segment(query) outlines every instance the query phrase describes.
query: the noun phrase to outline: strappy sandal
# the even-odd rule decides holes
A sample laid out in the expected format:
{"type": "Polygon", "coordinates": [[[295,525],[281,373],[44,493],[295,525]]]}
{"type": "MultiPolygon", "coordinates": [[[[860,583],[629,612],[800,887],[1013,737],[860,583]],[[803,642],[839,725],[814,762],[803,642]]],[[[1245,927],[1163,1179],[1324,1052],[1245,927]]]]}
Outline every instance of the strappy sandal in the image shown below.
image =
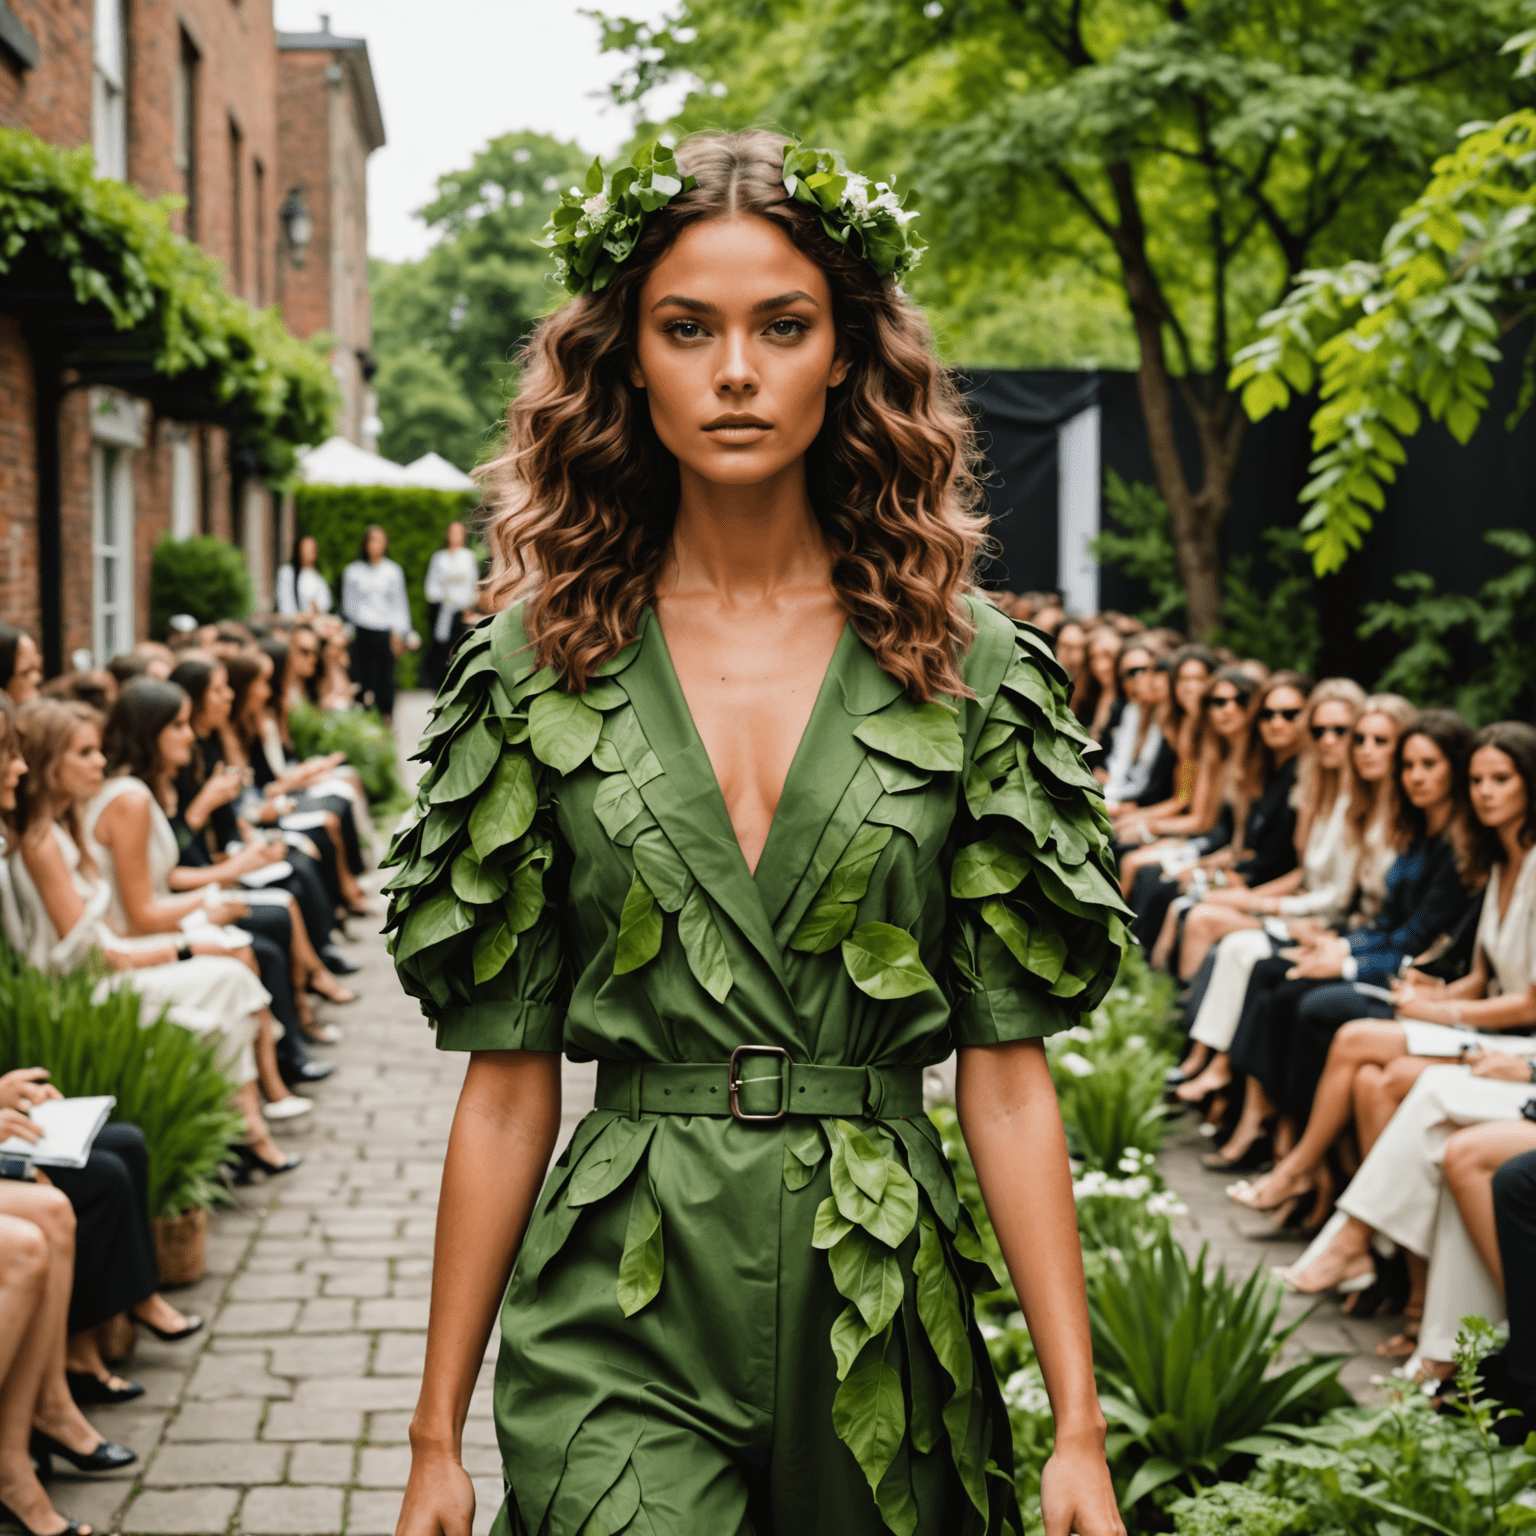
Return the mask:
{"type": "Polygon", "coordinates": [[[1423,1307],[1404,1307],[1404,1325],[1401,1331],[1376,1346],[1375,1352],[1378,1357],[1389,1360],[1409,1360],[1417,1352],[1423,1307]]]}

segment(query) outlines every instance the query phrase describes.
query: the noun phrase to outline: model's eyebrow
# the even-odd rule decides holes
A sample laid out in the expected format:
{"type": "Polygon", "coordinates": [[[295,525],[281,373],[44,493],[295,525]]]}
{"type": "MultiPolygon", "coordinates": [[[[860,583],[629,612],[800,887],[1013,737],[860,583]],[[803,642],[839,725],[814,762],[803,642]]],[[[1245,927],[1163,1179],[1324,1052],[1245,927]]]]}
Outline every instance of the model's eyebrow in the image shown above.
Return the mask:
{"type": "MultiPolygon", "coordinates": [[[[677,294],[669,294],[657,300],[653,307],[653,312],[664,307],[674,307],[702,315],[718,315],[719,307],[706,301],[677,294]]],[[[819,308],[816,300],[805,291],[794,290],[759,302],[753,306],[753,313],[757,314],[781,308],[796,302],[803,302],[819,308]]]]}

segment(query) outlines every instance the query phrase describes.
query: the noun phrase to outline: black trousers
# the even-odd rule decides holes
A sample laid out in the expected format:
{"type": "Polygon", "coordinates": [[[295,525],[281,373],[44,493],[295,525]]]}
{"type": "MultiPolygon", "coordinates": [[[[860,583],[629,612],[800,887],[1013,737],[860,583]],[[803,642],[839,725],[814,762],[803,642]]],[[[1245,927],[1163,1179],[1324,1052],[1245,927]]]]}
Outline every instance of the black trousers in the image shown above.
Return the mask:
{"type": "Polygon", "coordinates": [[[334,904],[329,900],[319,862],[290,847],[287,851],[287,860],[293,868],[293,874],[276,883],[275,888],[286,891],[294,897],[311,944],[317,951],[330,942],[334,922],[333,913],[334,904]]]}
{"type": "MultiPolygon", "coordinates": [[[[1504,1353],[1507,1377],[1516,1399],[1511,1405],[1525,1409],[1528,1421],[1536,1406],[1536,1268],[1536,1150],[1512,1158],[1495,1172],[1492,1186],[1500,1254],[1504,1275],[1510,1334],[1504,1353]]],[[[1522,1433],[1530,1424],[1522,1424],[1522,1433]]]]}
{"type": "Polygon", "coordinates": [[[47,1168],[48,1178],[69,1198],[77,1222],[75,1264],[67,1327],[70,1334],[78,1333],[135,1306],[159,1289],[160,1280],[148,1218],[147,1197],[148,1154],[142,1131],[130,1123],[109,1123],[100,1131],[84,1169],[47,1168]]]}
{"type": "Polygon", "coordinates": [[[358,626],[351,649],[353,679],[359,689],[362,702],[371,705],[387,718],[393,715],[395,692],[395,660],[390,631],[365,629],[358,626]]]}
{"type": "Polygon", "coordinates": [[[1152,865],[1139,870],[1133,885],[1129,903],[1137,915],[1130,931],[1149,959],[1159,936],[1169,908],[1182,891],[1178,882],[1164,878],[1160,866],[1152,865]]]}

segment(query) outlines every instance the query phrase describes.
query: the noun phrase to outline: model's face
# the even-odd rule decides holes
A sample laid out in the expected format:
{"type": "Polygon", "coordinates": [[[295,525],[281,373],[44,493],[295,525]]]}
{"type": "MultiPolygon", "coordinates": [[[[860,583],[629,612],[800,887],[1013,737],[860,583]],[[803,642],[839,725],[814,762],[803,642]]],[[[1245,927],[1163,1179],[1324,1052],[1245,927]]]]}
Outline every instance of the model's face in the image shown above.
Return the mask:
{"type": "Polygon", "coordinates": [[[1069,623],[1063,625],[1057,634],[1056,655],[1059,662],[1070,674],[1076,675],[1083,665],[1086,658],[1086,635],[1080,625],[1069,623]]]}
{"type": "Polygon", "coordinates": [[[24,759],[19,752],[13,752],[6,756],[0,756],[0,810],[15,811],[17,802],[16,790],[21,778],[27,773],[27,766],[24,759]]]}
{"type": "Polygon", "coordinates": [[[1340,700],[1330,700],[1318,705],[1312,713],[1310,731],[1318,764],[1325,770],[1335,771],[1343,767],[1348,749],[1353,723],[1353,710],[1347,702],[1340,700]]]}
{"type": "Polygon", "coordinates": [[[1271,690],[1261,703],[1258,715],[1260,735],[1266,746],[1279,758],[1295,753],[1299,745],[1302,717],[1306,702],[1303,694],[1293,687],[1286,686],[1271,690]]]}
{"type": "Polygon", "coordinates": [[[1201,695],[1209,677],[1209,671],[1205,664],[1198,660],[1188,660],[1180,665],[1174,683],[1174,693],[1180,707],[1186,714],[1192,714],[1198,709],[1201,695]]]}
{"type": "Polygon", "coordinates": [[[848,369],[838,357],[830,288],[824,273],[773,224],[754,216],[704,221],[685,230],[647,276],[640,295],[633,382],[645,390],[657,436],[676,457],[685,478],[729,486],[758,485],[797,469],[823,422],[827,391],[841,383],[848,369]]]}
{"type": "Polygon", "coordinates": [[[1528,808],[1528,794],[1523,780],[1512,758],[1500,748],[1490,745],[1478,749],[1472,756],[1469,766],[1470,797],[1474,811],[1481,823],[1495,829],[1523,827],[1528,808]]]}
{"type": "Polygon", "coordinates": [[[15,655],[13,673],[5,688],[14,703],[19,706],[37,696],[43,679],[43,671],[40,650],[29,635],[23,634],[18,641],[15,655]]]}
{"type": "Polygon", "coordinates": [[[299,565],[303,568],[312,568],[318,565],[318,547],[317,540],[311,536],[306,536],[300,540],[298,551],[299,565]]]}
{"type": "Polygon", "coordinates": [[[1121,646],[1120,637],[1109,632],[1098,632],[1088,641],[1088,663],[1093,676],[1104,687],[1110,687],[1115,681],[1121,646]]]}
{"type": "Polygon", "coordinates": [[[195,721],[197,733],[205,736],[227,724],[234,691],[228,681],[227,670],[221,665],[213,668],[195,721]]]}
{"type": "Polygon", "coordinates": [[[1437,744],[1426,735],[1414,734],[1404,744],[1401,773],[1402,789],[1411,804],[1421,811],[1428,812],[1449,800],[1452,786],[1452,775],[1450,762],[1437,744]]]}
{"type": "Polygon", "coordinates": [[[1397,735],[1397,726],[1390,716],[1379,713],[1368,713],[1357,720],[1351,740],[1354,771],[1362,782],[1378,783],[1385,779],[1390,772],[1397,735]]]}
{"type": "Polygon", "coordinates": [[[1225,739],[1236,740],[1246,730],[1247,722],[1246,712],[1247,698],[1231,681],[1223,679],[1216,683],[1206,701],[1211,726],[1225,739]]]}
{"type": "Polygon", "coordinates": [[[101,749],[99,728],[94,724],[84,723],[76,728],[58,764],[55,780],[60,797],[71,803],[88,800],[100,790],[104,782],[106,759],[101,749]]]}
{"type": "Polygon", "coordinates": [[[162,769],[173,774],[191,762],[195,737],[191,721],[191,702],[184,699],[176,719],[162,729],[157,738],[157,759],[162,769]]]}

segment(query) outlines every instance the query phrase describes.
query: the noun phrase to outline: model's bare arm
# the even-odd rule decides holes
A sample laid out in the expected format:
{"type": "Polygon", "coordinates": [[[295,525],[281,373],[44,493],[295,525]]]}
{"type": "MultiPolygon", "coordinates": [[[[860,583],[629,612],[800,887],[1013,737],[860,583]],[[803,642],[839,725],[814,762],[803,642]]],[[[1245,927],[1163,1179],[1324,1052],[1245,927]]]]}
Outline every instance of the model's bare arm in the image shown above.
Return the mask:
{"type": "Polygon", "coordinates": [[[488,1051],[473,1053],[457,1106],[444,1167],[435,1243],[431,1305],[423,1383],[410,1431],[412,1466],[396,1536],[470,1536],[474,1510],[474,1492],[461,1463],[462,1432],[486,1345],[515,1257],[555,1145],[561,1114],[560,1057],[548,1052],[488,1051]]]}
{"type": "Polygon", "coordinates": [[[1096,1396],[1082,1261],[1066,1140],[1042,1042],[1031,1040],[997,1046],[964,1048],[959,1052],[956,1098],[960,1123],[1002,1254],[1017,1291],[1051,1401],[1056,1431],[1055,1446],[1041,1482],[1045,1536],[1124,1536],[1104,1456],[1105,1422],[1096,1396]]]}

